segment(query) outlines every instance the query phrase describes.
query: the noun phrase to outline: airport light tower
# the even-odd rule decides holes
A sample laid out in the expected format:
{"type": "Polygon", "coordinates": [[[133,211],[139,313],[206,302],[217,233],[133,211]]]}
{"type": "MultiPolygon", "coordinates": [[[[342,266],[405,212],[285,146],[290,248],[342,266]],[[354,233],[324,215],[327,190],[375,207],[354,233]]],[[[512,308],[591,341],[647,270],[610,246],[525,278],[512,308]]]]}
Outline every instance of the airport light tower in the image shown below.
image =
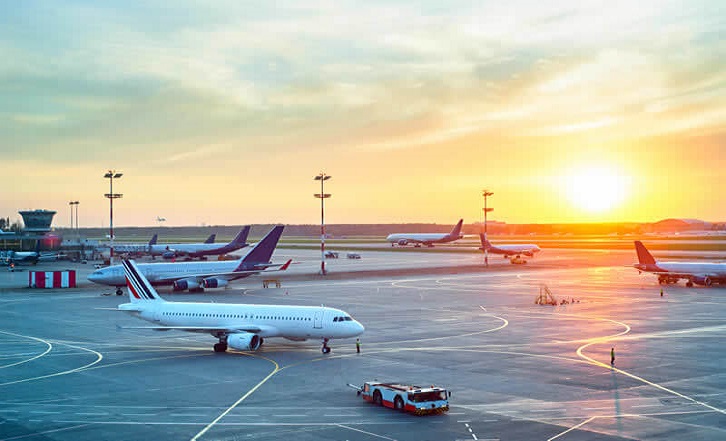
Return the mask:
{"type": "Polygon", "coordinates": [[[71,233],[73,230],[73,207],[76,206],[75,210],[76,214],[75,219],[76,217],[76,229],[78,233],[78,209],[79,201],[69,201],[69,205],[71,209],[71,224],[70,222],[71,233]]]}
{"type": "Polygon", "coordinates": [[[313,178],[315,179],[313,180],[320,181],[321,189],[320,193],[313,195],[321,200],[321,266],[320,275],[326,275],[325,262],[325,235],[324,212],[324,200],[331,197],[331,194],[326,194],[324,191],[324,182],[332,177],[326,174],[322,172],[313,178]]]}
{"type": "Polygon", "coordinates": [[[104,195],[110,202],[110,262],[109,260],[110,265],[113,265],[114,243],[113,220],[113,200],[120,198],[124,195],[120,194],[113,193],[113,179],[122,177],[123,174],[112,170],[109,170],[104,176],[104,178],[108,178],[110,182],[110,192],[104,195]]]}
{"type": "MultiPolygon", "coordinates": [[[[484,201],[484,206],[483,210],[484,216],[484,237],[485,241],[488,240],[487,233],[487,213],[493,211],[493,208],[487,208],[487,197],[492,196],[494,192],[491,192],[485,189],[486,190],[482,190],[482,194],[484,201]]],[[[485,266],[488,266],[488,252],[486,244],[484,244],[484,254],[485,266]]]]}

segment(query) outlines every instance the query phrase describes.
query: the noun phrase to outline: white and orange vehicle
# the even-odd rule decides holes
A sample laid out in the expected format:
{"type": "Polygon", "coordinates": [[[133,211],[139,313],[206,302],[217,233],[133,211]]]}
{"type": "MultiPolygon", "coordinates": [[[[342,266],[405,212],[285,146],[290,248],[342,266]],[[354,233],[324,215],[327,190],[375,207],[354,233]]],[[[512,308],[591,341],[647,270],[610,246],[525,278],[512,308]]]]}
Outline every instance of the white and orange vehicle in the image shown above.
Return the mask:
{"type": "Polygon", "coordinates": [[[360,387],[351,384],[347,385],[357,390],[358,394],[362,396],[365,401],[402,411],[413,413],[417,415],[434,414],[445,412],[449,410],[448,400],[450,393],[444,388],[433,386],[425,387],[403,384],[373,381],[366,382],[360,387]]]}

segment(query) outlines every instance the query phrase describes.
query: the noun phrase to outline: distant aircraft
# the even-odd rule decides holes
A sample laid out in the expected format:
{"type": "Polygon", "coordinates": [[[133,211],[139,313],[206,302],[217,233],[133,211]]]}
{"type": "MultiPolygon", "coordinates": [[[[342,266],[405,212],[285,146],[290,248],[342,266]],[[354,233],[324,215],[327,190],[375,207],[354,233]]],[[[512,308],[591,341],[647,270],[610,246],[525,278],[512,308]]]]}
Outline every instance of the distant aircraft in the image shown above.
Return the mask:
{"type": "MultiPolygon", "coordinates": [[[[273,267],[279,267],[279,269],[270,271],[282,271],[287,269],[291,261],[281,264],[272,264],[270,260],[284,227],[276,226],[242,258],[232,261],[195,262],[157,263],[138,264],[139,269],[149,280],[154,285],[171,285],[174,291],[182,291],[187,290],[200,292],[207,288],[225,287],[231,281],[253,275],[273,267]]],[[[97,270],[88,276],[89,281],[99,284],[118,287],[116,294],[122,295],[121,287],[126,284],[122,265],[115,265],[97,270]]]]}
{"type": "Polygon", "coordinates": [[[226,254],[240,249],[249,245],[246,241],[250,229],[249,225],[240,230],[238,234],[232,241],[225,245],[215,244],[216,234],[212,234],[204,243],[190,243],[158,244],[150,245],[148,251],[152,257],[161,256],[166,259],[172,259],[182,257],[189,259],[198,258],[205,258],[205,256],[226,254]]]}
{"type": "Polygon", "coordinates": [[[156,217],[157,222],[165,222],[166,220],[165,218],[158,216],[157,215],[157,219],[156,217]]]}
{"type": "Polygon", "coordinates": [[[58,252],[40,252],[40,241],[37,241],[35,251],[8,251],[5,256],[3,264],[8,265],[14,264],[17,265],[34,265],[40,262],[54,261],[58,259],[60,255],[58,252]]]}
{"type": "Polygon", "coordinates": [[[311,338],[320,338],[323,342],[322,350],[325,354],[330,352],[328,341],[334,338],[351,338],[363,333],[365,327],[342,310],[320,306],[267,305],[245,304],[182,302],[167,302],[155,290],[133,260],[123,260],[123,267],[131,303],[121,304],[118,309],[155,324],[147,327],[125,327],[121,329],[145,329],[161,331],[176,330],[210,334],[220,341],[214,345],[214,352],[225,352],[228,347],[243,351],[255,351],[263,344],[264,338],[281,337],[294,341],[304,341],[311,338]]]}
{"type": "Polygon", "coordinates": [[[512,258],[519,259],[523,255],[530,257],[534,257],[536,253],[540,252],[542,250],[535,244],[502,244],[495,246],[491,244],[488,239],[485,238],[484,234],[479,233],[482,246],[479,248],[482,252],[486,250],[489,253],[502,255],[506,258],[512,258]]]}
{"type": "MultiPolygon", "coordinates": [[[[142,256],[148,253],[150,248],[157,243],[158,234],[154,234],[149,241],[147,245],[136,243],[118,243],[114,244],[114,253],[128,255],[138,256],[142,256]]],[[[110,252],[102,252],[101,255],[104,259],[110,257],[110,252]]]]}
{"type": "Polygon", "coordinates": [[[700,262],[657,262],[641,241],[634,241],[639,263],[632,265],[641,272],[645,272],[652,273],[657,275],[659,284],[665,284],[676,283],[681,279],[687,280],[686,286],[691,287],[695,284],[705,286],[710,286],[714,283],[722,284],[726,283],[726,263],[700,262]]]}
{"type": "Polygon", "coordinates": [[[463,223],[463,219],[460,219],[459,221],[449,234],[438,233],[396,233],[388,235],[386,239],[393,246],[397,244],[403,246],[410,244],[414,244],[415,247],[419,247],[423,244],[432,248],[434,243],[448,243],[463,238],[461,231],[463,223]]]}

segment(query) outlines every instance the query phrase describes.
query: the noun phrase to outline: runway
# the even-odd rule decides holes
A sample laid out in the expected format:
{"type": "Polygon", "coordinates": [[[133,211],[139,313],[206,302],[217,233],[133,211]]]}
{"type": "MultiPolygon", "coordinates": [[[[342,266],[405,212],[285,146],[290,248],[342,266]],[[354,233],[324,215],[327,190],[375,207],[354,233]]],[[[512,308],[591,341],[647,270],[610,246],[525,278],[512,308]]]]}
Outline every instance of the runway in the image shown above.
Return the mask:
{"type": "MultiPolygon", "coordinates": [[[[300,263],[277,275],[283,287],[262,290],[260,275],[233,284],[231,289],[211,290],[203,294],[175,294],[159,291],[168,300],[320,305],[342,308],[366,326],[359,355],[352,340],[332,341],[333,354],[322,356],[318,341],[296,342],[270,338],[256,353],[213,354],[214,337],[187,333],[117,330],[116,325],[141,325],[138,320],[111,309],[128,299],[100,294],[111,289],[87,283],[70,290],[32,290],[21,287],[27,273],[0,273],[0,440],[159,439],[242,440],[571,440],[680,439],[715,440],[726,439],[726,313],[726,288],[667,286],[662,298],[655,278],[627,267],[634,259],[633,252],[546,250],[526,265],[511,265],[495,257],[489,269],[482,268],[482,254],[365,251],[361,260],[329,260],[330,278],[314,275],[320,264],[320,252],[280,249],[274,261],[293,257],[300,263]],[[450,413],[420,418],[367,404],[345,385],[374,379],[444,386],[452,392],[450,413]],[[543,282],[558,297],[580,301],[555,307],[533,304],[543,282]],[[615,366],[610,365],[610,349],[615,348],[615,366]]],[[[81,281],[93,268],[77,265],[81,281]]]]}

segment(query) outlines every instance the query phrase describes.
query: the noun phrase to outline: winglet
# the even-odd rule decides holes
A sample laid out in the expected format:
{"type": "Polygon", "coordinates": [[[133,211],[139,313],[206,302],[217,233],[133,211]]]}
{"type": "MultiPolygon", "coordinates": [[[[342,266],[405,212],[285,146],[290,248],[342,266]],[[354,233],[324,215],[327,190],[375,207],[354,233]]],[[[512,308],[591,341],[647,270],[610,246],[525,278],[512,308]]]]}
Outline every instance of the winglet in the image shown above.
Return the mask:
{"type": "Polygon", "coordinates": [[[289,267],[292,262],[292,259],[290,259],[278,269],[281,271],[285,271],[289,267]]]}
{"type": "Polygon", "coordinates": [[[643,244],[641,241],[636,241],[634,242],[638,258],[639,264],[652,265],[656,264],[655,260],[651,254],[643,244]]]}

